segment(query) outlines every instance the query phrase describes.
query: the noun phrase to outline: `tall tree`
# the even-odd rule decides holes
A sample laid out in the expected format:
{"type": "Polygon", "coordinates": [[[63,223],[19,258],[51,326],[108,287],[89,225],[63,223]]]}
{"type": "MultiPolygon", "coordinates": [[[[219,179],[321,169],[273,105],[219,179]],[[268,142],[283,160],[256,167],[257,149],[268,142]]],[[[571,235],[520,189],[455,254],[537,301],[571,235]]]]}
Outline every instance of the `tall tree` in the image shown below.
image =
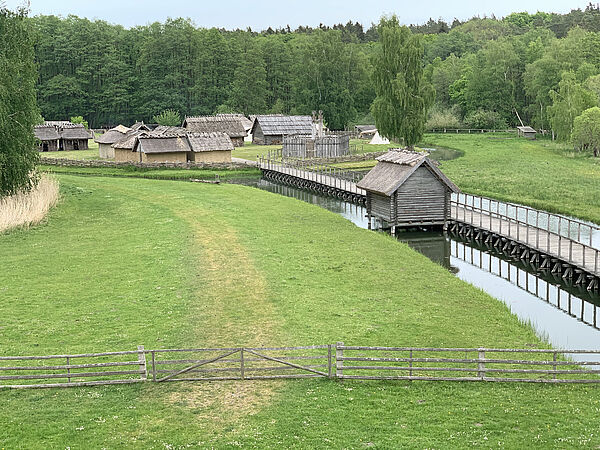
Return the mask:
{"type": "Polygon", "coordinates": [[[553,102],[552,106],[548,107],[548,112],[552,126],[559,140],[568,141],[572,135],[575,118],[587,109],[597,105],[597,100],[595,94],[587,90],[578,82],[574,73],[571,71],[563,73],[558,90],[549,92],[553,102]]]}
{"type": "Polygon", "coordinates": [[[34,59],[34,49],[29,25],[26,21],[26,10],[11,12],[0,4],[0,137],[0,197],[30,189],[35,183],[32,173],[38,160],[38,154],[32,128],[40,118],[36,103],[35,86],[37,75],[34,59]]]}
{"type": "Polygon", "coordinates": [[[247,115],[264,113],[266,109],[267,86],[265,64],[260,49],[252,41],[248,40],[246,50],[242,56],[242,60],[235,73],[228,102],[227,103],[235,111],[243,113],[247,115]]]}
{"type": "Polygon", "coordinates": [[[376,96],[372,108],[378,130],[383,136],[397,140],[403,139],[405,145],[412,149],[422,138],[424,132],[427,110],[431,105],[435,95],[431,84],[425,80],[423,68],[423,47],[420,36],[412,34],[408,27],[399,25],[398,19],[395,15],[389,18],[382,18],[378,27],[379,39],[379,48],[373,59],[374,71],[374,81],[376,96]]]}

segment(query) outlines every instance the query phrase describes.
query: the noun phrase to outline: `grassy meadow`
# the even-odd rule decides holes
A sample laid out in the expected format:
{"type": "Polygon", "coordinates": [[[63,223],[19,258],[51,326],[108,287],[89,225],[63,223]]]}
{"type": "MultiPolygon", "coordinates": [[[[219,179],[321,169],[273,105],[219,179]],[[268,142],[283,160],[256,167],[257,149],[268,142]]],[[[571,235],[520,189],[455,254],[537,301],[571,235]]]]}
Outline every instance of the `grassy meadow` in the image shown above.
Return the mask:
{"type": "MultiPolygon", "coordinates": [[[[366,231],[319,207],[245,186],[178,183],[170,181],[58,174],[63,198],[42,226],[0,234],[0,355],[18,355],[134,349],[139,343],[149,348],[172,348],[182,346],[217,346],[306,345],[342,341],[351,345],[389,345],[523,347],[545,347],[529,327],[519,322],[500,301],[465,283],[405,245],[385,235],[366,231]]],[[[411,382],[334,382],[327,380],[292,380],[284,382],[181,383],[15,391],[0,391],[0,448],[173,448],[196,447],[439,447],[490,446],[598,447],[597,422],[600,400],[595,387],[411,382]]]]}

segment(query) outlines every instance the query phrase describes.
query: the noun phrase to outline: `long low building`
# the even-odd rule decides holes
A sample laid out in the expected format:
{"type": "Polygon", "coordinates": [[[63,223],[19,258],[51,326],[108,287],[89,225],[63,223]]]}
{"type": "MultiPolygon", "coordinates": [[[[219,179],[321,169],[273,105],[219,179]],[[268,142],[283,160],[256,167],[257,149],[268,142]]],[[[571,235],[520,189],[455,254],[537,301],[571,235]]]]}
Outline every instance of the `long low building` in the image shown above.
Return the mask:
{"type": "Polygon", "coordinates": [[[311,116],[288,116],[274,114],[276,115],[259,115],[255,117],[254,123],[251,131],[253,144],[266,145],[270,145],[283,144],[283,136],[296,135],[310,135],[313,130],[311,116]]]}
{"type": "Polygon", "coordinates": [[[68,150],[84,150],[88,149],[88,141],[90,138],[90,132],[81,124],[75,124],[65,121],[49,121],[34,127],[34,133],[39,142],[39,151],[44,152],[68,150]]]}
{"type": "Polygon", "coordinates": [[[190,132],[180,127],[159,127],[152,132],[138,131],[130,131],[125,139],[113,144],[115,155],[115,161],[123,162],[174,163],[196,162],[219,163],[231,162],[231,153],[235,147],[226,133],[208,133],[190,132]]]}
{"type": "Polygon", "coordinates": [[[230,114],[220,114],[213,116],[206,116],[186,117],[183,126],[187,131],[194,132],[208,133],[219,132],[227,134],[235,147],[243,146],[247,133],[242,115],[230,114]]]}

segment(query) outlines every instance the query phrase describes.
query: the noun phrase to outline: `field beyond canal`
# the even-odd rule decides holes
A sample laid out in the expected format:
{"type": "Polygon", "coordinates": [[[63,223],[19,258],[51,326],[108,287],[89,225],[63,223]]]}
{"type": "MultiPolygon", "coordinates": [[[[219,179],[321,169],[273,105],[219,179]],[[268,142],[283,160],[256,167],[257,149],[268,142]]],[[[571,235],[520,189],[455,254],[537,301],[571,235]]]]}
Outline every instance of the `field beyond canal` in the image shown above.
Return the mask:
{"type": "MultiPolygon", "coordinates": [[[[360,229],[337,215],[313,205],[244,186],[197,184],[157,180],[59,175],[63,199],[42,226],[0,235],[0,355],[22,355],[135,349],[139,343],[151,348],[325,344],[343,340],[348,345],[408,345],[442,347],[545,347],[528,326],[519,322],[500,302],[460,280],[405,245],[385,235],[360,229]]],[[[162,448],[246,446],[255,447],[463,447],[469,445],[520,447],[600,446],[597,422],[600,405],[598,387],[462,383],[390,382],[335,382],[328,380],[292,380],[285,382],[172,383],[45,390],[0,391],[0,448],[70,448],[162,448]]]]}

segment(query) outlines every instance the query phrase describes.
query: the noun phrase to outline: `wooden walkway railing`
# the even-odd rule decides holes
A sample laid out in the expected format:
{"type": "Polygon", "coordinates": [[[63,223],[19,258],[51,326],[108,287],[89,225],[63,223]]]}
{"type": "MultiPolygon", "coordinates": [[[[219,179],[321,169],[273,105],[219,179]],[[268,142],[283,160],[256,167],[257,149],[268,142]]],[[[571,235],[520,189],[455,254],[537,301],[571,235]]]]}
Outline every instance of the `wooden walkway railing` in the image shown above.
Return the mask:
{"type": "Polygon", "coordinates": [[[600,383],[600,350],[499,349],[347,346],[342,343],[292,347],[241,347],[219,348],[166,349],[144,350],[142,345],[135,351],[43,356],[0,356],[0,389],[90,386],[144,382],[253,380],[317,378],[379,380],[479,381],[558,383],[600,383]],[[33,361],[59,360],[54,364],[40,364],[33,361]],[[125,370],[114,370],[120,366],[126,366],[125,370]]]}
{"type": "Polygon", "coordinates": [[[510,238],[531,248],[563,260],[591,274],[600,275],[600,258],[596,240],[600,239],[600,227],[562,216],[519,205],[467,194],[453,194],[451,201],[451,219],[457,221],[510,238]]]}
{"type": "Polygon", "coordinates": [[[321,185],[329,187],[353,194],[362,196],[366,196],[366,192],[362,189],[358,188],[356,184],[363,176],[352,171],[341,169],[324,164],[313,162],[309,160],[289,160],[279,161],[266,157],[258,157],[258,165],[261,170],[266,171],[274,172],[321,185]]]}

